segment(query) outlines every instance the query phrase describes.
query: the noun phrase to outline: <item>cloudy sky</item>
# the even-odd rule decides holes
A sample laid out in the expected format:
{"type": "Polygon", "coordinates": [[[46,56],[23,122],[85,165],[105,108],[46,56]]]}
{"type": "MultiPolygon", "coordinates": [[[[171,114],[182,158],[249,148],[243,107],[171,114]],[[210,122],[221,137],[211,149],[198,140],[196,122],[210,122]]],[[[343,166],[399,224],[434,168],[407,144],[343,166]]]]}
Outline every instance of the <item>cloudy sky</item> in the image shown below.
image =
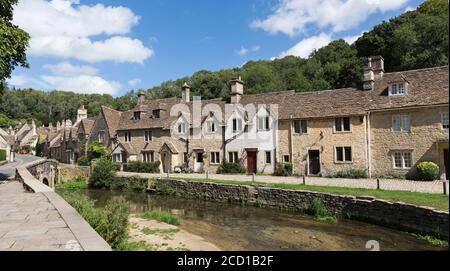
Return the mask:
{"type": "Polygon", "coordinates": [[[8,84],[21,88],[32,87],[48,91],[56,89],[87,93],[107,93],[117,97],[132,89],[149,88],[167,80],[191,75],[200,69],[215,70],[240,66],[248,60],[270,59],[290,55],[307,57],[314,48],[320,48],[335,39],[342,38],[351,43],[365,31],[371,30],[376,24],[415,8],[423,1],[419,0],[230,0],[149,0],[143,1],[109,0],[21,0],[14,13],[14,22],[29,33],[32,37],[28,54],[30,69],[17,68],[8,84]]]}

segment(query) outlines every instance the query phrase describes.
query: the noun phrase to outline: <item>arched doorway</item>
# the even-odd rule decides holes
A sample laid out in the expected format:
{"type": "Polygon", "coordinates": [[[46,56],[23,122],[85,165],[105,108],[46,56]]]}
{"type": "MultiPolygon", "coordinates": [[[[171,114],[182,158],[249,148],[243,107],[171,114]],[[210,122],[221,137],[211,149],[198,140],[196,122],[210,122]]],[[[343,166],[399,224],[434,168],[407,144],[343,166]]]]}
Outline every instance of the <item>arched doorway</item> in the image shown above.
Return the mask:
{"type": "Polygon", "coordinates": [[[44,184],[48,186],[49,186],[49,182],[47,178],[45,178],[42,180],[43,184],[44,184]]]}

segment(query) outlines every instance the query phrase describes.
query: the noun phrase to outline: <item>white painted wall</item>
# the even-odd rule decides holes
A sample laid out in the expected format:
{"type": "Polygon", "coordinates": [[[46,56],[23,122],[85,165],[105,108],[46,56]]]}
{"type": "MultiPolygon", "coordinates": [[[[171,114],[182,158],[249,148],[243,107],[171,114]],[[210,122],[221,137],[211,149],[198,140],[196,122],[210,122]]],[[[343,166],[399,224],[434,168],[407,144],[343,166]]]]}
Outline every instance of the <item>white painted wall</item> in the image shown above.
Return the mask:
{"type": "MultiPolygon", "coordinates": [[[[233,118],[242,118],[243,122],[243,129],[245,126],[245,121],[241,110],[235,109],[226,121],[225,138],[226,141],[236,136],[236,138],[227,143],[225,147],[226,158],[228,162],[228,153],[234,151],[238,152],[239,159],[242,159],[246,157],[246,149],[257,149],[257,171],[265,173],[273,173],[276,163],[275,156],[277,147],[278,129],[278,124],[277,119],[273,114],[269,114],[265,108],[260,108],[257,113],[248,121],[248,132],[233,133],[233,118]],[[270,129],[267,131],[258,130],[258,117],[269,116],[270,129]],[[266,164],[265,159],[266,151],[270,151],[272,159],[271,164],[266,164]]],[[[244,164],[246,168],[247,164],[245,159],[244,164]]]]}

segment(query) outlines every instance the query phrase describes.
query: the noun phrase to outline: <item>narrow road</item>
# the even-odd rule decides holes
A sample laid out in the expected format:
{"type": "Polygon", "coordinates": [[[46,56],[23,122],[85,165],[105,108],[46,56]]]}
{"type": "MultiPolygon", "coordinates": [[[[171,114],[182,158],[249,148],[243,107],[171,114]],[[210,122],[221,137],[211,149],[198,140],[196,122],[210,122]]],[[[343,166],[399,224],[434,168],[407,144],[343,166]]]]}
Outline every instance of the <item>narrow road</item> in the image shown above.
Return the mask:
{"type": "Polygon", "coordinates": [[[6,164],[7,165],[0,166],[0,181],[5,181],[13,177],[14,177],[16,167],[20,166],[20,165],[29,163],[36,160],[40,159],[40,157],[38,157],[30,155],[22,155],[16,154],[15,158],[15,162],[6,164]]]}

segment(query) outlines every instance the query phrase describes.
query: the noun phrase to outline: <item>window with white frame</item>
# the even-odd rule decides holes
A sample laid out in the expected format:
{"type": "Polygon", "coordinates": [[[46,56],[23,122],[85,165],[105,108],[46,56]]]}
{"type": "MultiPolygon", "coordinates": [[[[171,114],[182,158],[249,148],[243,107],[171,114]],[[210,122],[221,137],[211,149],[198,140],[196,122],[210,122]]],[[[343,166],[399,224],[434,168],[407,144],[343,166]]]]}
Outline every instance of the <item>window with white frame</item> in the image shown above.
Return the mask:
{"type": "Polygon", "coordinates": [[[242,131],[242,119],[238,119],[236,118],[232,120],[232,124],[233,132],[238,132],[242,131]]]}
{"type": "Polygon", "coordinates": [[[393,164],[394,168],[399,169],[408,169],[412,167],[412,155],[411,151],[394,151],[393,154],[393,164]]]}
{"type": "Polygon", "coordinates": [[[151,131],[147,130],[149,131],[144,131],[144,138],[145,142],[153,141],[152,140],[152,131],[151,131]]]}
{"type": "Polygon", "coordinates": [[[395,132],[410,132],[410,118],[409,114],[397,114],[392,116],[392,130],[395,132]]]}
{"type": "Polygon", "coordinates": [[[216,131],[216,125],[214,121],[212,120],[208,120],[206,124],[207,124],[207,132],[210,133],[215,133],[216,131]]]}
{"type": "Polygon", "coordinates": [[[132,140],[131,132],[125,132],[125,142],[131,142],[132,140]]]}
{"type": "Polygon", "coordinates": [[[104,131],[100,131],[98,134],[98,142],[100,143],[104,143],[105,139],[105,133],[104,131]]]}
{"type": "Polygon", "coordinates": [[[294,123],[294,132],[297,134],[307,134],[308,132],[308,125],[307,120],[295,120],[294,123]]]}
{"type": "Polygon", "coordinates": [[[258,117],[258,130],[262,131],[266,131],[270,129],[270,120],[269,116],[265,116],[261,117],[258,117]]]}
{"type": "Polygon", "coordinates": [[[144,152],[142,153],[143,157],[143,161],[146,162],[154,162],[154,152],[150,151],[146,151],[148,152],[144,152]]]}
{"type": "Polygon", "coordinates": [[[339,118],[335,118],[335,132],[350,132],[351,130],[350,117],[343,117],[339,118]]]}
{"type": "Polygon", "coordinates": [[[228,162],[231,163],[237,163],[239,162],[238,153],[239,152],[229,152],[228,155],[228,162]]]}
{"type": "Polygon", "coordinates": [[[211,160],[210,158],[211,164],[220,164],[220,152],[211,152],[211,160]]]}
{"type": "Polygon", "coordinates": [[[404,83],[393,83],[389,85],[389,96],[403,96],[407,94],[407,84],[403,82],[404,83]]]}
{"type": "Polygon", "coordinates": [[[177,129],[178,133],[181,134],[185,134],[186,132],[186,123],[179,123],[177,129]]]}
{"type": "Polygon", "coordinates": [[[284,155],[283,158],[283,162],[285,163],[289,163],[290,161],[290,156],[288,155],[284,155]]]}
{"type": "Polygon", "coordinates": [[[442,129],[449,129],[449,113],[447,112],[443,113],[442,114],[442,129]]]}
{"type": "Polygon", "coordinates": [[[265,160],[266,164],[271,164],[272,162],[272,152],[270,151],[266,151],[265,154],[265,160]]]}
{"type": "Polygon", "coordinates": [[[113,162],[116,163],[122,163],[122,154],[120,153],[116,153],[114,154],[113,155],[113,162]]]}
{"type": "Polygon", "coordinates": [[[335,147],[335,161],[338,162],[352,162],[352,148],[348,146],[338,146],[340,147],[335,147]]]}

